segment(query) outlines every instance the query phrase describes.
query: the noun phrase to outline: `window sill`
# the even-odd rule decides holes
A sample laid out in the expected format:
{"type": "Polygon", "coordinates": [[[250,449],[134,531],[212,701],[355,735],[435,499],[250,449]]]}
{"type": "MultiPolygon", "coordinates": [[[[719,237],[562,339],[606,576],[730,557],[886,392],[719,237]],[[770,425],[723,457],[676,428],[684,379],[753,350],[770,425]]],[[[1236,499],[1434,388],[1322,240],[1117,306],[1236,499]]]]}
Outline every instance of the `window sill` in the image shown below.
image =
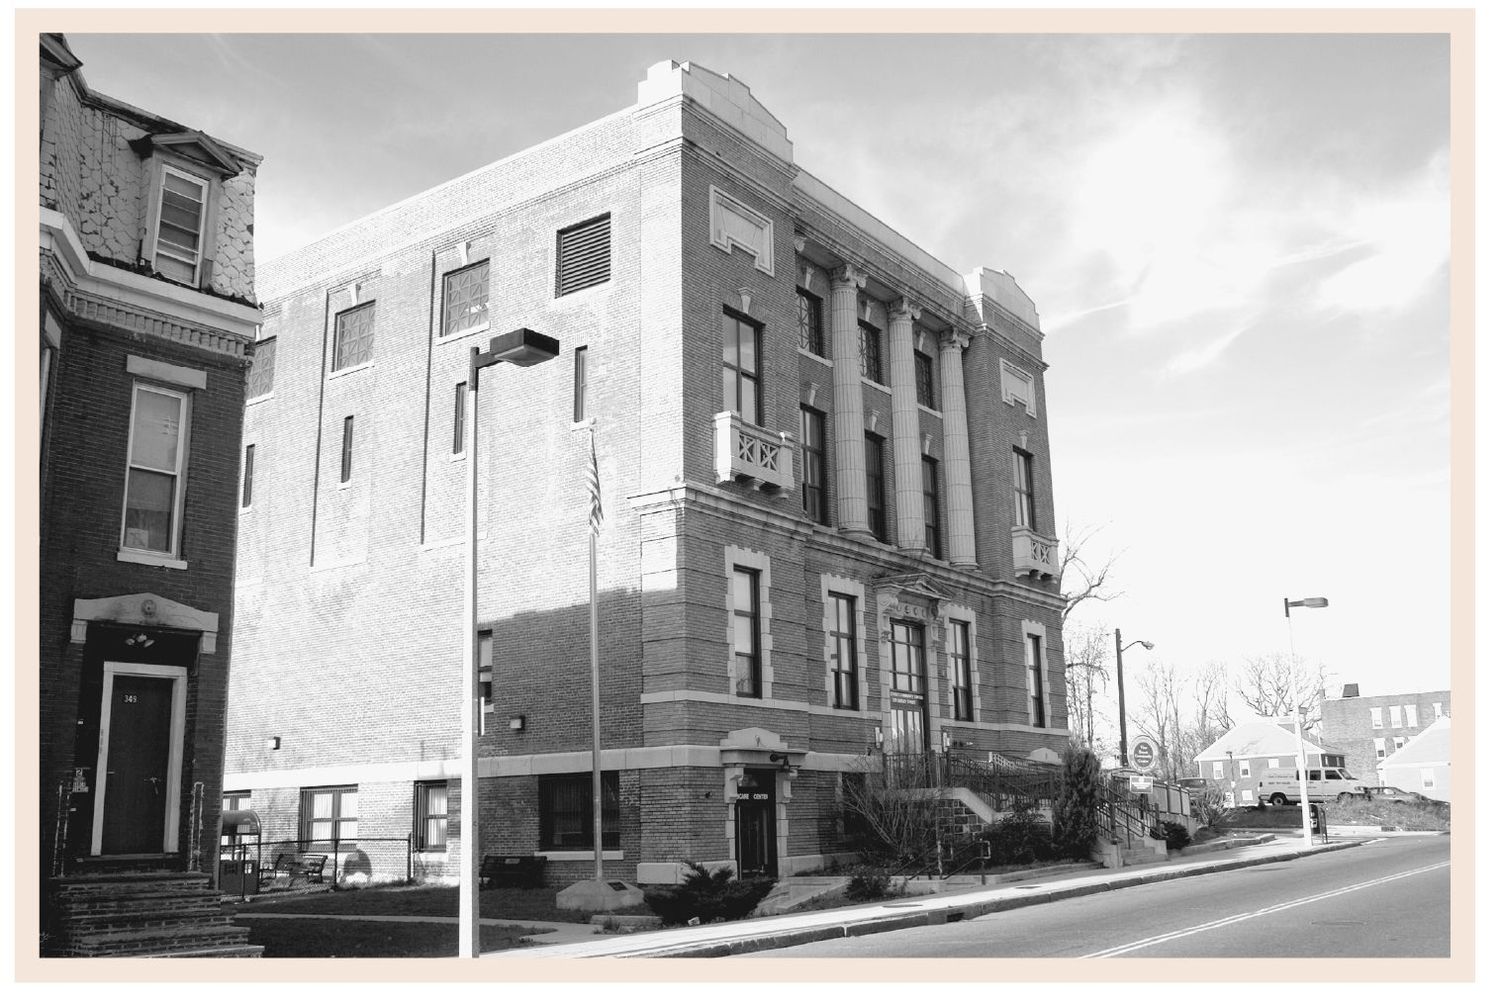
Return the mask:
{"type": "MultiPolygon", "coordinates": [[[[538,850],[536,854],[550,861],[581,861],[592,860],[594,856],[593,849],[588,850],[538,850]]],[[[603,860],[618,861],[624,860],[624,852],[619,849],[606,849],[601,852],[603,860]]]]}
{"type": "Polygon", "coordinates": [[[803,348],[799,347],[798,351],[800,355],[811,360],[821,363],[832,368],[833,364],[832,360],[803,348]]]}
{"type": "Polygon", "coordinates": [[[249,406],[260,403],[272,400],[274,399],[274,393],[267,393],[251,398],[247,398],[245,402],[245,406],[249,406]]]}
{"type": "Polygon", "coordinates": [[[861,376],[861,382],[865,385],[889,395],[891,391],[890,387],[872,380],[867,377],[861,376]]]}
{"type": "Polygon", "coordinates": [[[175,569],[188,569],[188,562],[165,555],[132,550],[122,548],[117,551],[117,561],[175,569]]]}
{"type": "Polygon", "coordinates": [[[926,413],[940,419],[943,419],[943,413],[944,412],[920,403],[916,406],[918,406],[919,411],[926,413]]]}
{"type": "Polygon", "coordinates": [[[491,325],[487,322],[483,324],[458,330],[451,333],[439,335],[436,339],[436,344],[445,344],[463,339],[489,330],[491,325]]]}
{"type": "Polygon", "coordinates": [[[373,361],[342,369],[331,371],[326,378],[331,380],[345,376],[354,373],[365,371],[373,368],[375,363],[373,361]]]}

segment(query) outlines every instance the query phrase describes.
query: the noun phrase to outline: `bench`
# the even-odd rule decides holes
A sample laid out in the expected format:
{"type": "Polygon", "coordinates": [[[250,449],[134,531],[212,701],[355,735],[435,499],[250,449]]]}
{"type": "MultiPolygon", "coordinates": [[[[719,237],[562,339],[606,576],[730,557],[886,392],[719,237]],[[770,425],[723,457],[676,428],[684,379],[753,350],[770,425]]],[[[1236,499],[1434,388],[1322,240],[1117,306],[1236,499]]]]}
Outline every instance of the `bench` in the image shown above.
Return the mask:
{"type": "Polygon", "coordinates": [[[480,873],[482,884],[492,887],[543,887],[542,871],[547,858],[533,855],[485,855],[480,873]]]}
{"type": "Polygon", "coordinates": [[[273,864],[265,871],[274,880],[279,877],[286,876],[289,888],[299,880],[306,882],[323,883],[323,872],[328,858],[327,854],[299,853],[288,853],[284,852],[277,855],[273,864]]]}

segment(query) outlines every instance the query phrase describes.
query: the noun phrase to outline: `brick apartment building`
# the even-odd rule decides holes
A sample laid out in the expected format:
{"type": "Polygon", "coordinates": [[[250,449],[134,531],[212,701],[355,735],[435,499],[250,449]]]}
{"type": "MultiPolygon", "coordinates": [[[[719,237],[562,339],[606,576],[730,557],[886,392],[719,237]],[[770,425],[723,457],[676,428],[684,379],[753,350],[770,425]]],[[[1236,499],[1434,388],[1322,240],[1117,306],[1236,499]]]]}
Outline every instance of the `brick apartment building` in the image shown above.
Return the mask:
{"type": "Polygon", "coordinates": [[[1377,696],[1360,696],[1358,684],[1344,685],[1340,698],[1322,699],[1322,738],[1325,745],[1346,755],[1350,770],[1377,783],[1384,760],[1403,748],[1438,719],[1450,717],[1452,708],[1452,694],[1450,689],[1377,696]]]}
{"type": "Polygon", "coordinates": [[[261,269],[266,312],[246,407],[225,803],[256,810],[266,838],[339,846],[339,875],[402,876],[410,836],[419,880],[457,875],[459,728],[465,647],[465,474],[479,462],[479,668],[484,699],[479,790],[483,853],[542,853],[554,887],[592,874],[587,467],[593,434],[605,510],[598,569],[606,879],[671,883],[685,858],[781,876],[818,867],[844,846],[835,805],[838,786],[882,754],[949,751],[1056,762],[1066,742],[1056,547],[1039,321],[1033,304],[1005,272],[954,271],[797,166],[784,128],[739,81],[687,63],[651,67],[631,107],[382,210],[261,269]],[[557,338],[560,357],[535,367],[485,369],[477,443],[466,441],[463,386],[471,349],[520,326],[557,338]]]}
{"type": "MultiPolygon", "coordinates": [[[[40,871],[48,880],[44,921],[57,918],[56,893],[75,898],[87,891],[80,882],[105,870],[209,874],[217,857],[245,367],[261,314],[254,301],[253,202],[257,155],[90,90],[63,36],[41,36],[40,310],[40,871]]],[[[66,940],[70,952],[136,952],[117,943],[107,948],[53,928],[53,947],[66,940]]],[[[184,947],[192,937],[179,928],[174,943],[184,947]]],[[[167,949],[141,940],[135,947],[167,949]]]]}

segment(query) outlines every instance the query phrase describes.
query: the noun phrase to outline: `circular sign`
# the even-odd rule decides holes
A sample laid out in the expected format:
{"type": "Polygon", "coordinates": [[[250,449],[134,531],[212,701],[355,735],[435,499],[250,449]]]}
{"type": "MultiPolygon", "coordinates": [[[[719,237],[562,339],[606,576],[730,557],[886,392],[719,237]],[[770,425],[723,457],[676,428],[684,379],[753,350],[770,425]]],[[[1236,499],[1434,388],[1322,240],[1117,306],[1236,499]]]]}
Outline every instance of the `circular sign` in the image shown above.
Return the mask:
{"type": "Polygon", "coordinates": [[[1130,744],[1128,757],[1131,764],[1135,767],[1142,770],[1148,770],[1155,764],[1157,757],[1157,749],[1155,743],[1146,737],[1138,736],[1130,744]]]}

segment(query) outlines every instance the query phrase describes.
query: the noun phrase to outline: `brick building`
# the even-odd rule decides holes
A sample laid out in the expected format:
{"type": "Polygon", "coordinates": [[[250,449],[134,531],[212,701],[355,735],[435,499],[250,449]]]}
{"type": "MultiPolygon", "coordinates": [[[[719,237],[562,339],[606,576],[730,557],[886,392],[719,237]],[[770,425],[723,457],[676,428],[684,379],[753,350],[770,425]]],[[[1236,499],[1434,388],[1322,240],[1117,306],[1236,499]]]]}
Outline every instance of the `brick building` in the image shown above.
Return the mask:
{"type": "MultiPolygon", "coordinates": [[[[49,878],[48,893],[84,894],[80,881],[105,869],[211,874],[217,856],[245,366],[261,315],[255,301],[252,237],[256,155],[90,90],[64,37],[44,34],[41,38],[40,325],[41,430],[40,455],[40,872],[49,878]]],[[[54,945],[67,938],[71,952],[134,952],[117,944],[107,950],[54,928],[54,945]]]]}
{"type": "Polygon", "coordinates": [[[1377,696],[1360,696],[1358,684],[1344,685],[1340,698],[1322,699],[1322,738],[1326,746],[1345,754],[1351,770],[1358,775],[1371,777],[1374,783],[1387,757],[1402,749],[1437,720],[1451,716],[1452,701],[1450,689],[1377,696]]]}
{"type": "Polygon", "coordinates": [[[1005,272],[954,271],[797,166],[784,128],[737,80],[685,63],[650,68],[632,107],[378,211],[262,269],[266,318],[251,377],[243,443],[248,478],[240,512],[226,800],[259,812],[267,838],[334,844],[342,877],[402,875],[410,835],[417,878],[453,879],[457,865],[459,727],[464,657],[465,474],[479,462],[479,661],[484,702],[479,791],[483,853],[544,853],[549,883],[560,886],[592,873],[587,465],[594,437],[605,512],[598,567],[606,878],[670,883],[684,859],[782,875],[818,867],[844,846],[834,805],[840,784],[884,755],[950,753],[1056,762],[1067,741],[1056,546],[1039,322],[1034,305],[1005,272]],[[530,369],[485,369],[477,443],[466,441],[463,385],[471,350],[520,326],[557,338],[561,356],[530,369]]]}

